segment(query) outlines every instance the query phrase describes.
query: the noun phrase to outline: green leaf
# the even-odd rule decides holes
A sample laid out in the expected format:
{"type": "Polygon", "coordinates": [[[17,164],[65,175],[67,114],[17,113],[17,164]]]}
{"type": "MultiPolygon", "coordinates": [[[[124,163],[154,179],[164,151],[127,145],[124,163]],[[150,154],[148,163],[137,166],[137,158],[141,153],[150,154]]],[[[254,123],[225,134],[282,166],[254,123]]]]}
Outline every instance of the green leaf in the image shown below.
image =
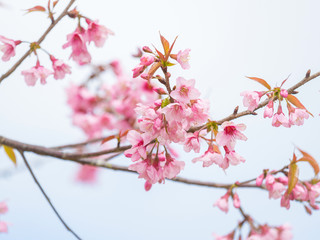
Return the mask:
{"type": "Polygon", "coordinates": [[[8,146],[4,145],[3,146],[5,151],[7,155],[14,164],[16,165],[16,157],[14,152],[12,148],[8,146]]]}
{"type": "Polygon", "coordinates": [[[170,104],[170,98],[169,97],[164,99],[163,99],[161,103],[161,108],[163,108],[170,104]]]}

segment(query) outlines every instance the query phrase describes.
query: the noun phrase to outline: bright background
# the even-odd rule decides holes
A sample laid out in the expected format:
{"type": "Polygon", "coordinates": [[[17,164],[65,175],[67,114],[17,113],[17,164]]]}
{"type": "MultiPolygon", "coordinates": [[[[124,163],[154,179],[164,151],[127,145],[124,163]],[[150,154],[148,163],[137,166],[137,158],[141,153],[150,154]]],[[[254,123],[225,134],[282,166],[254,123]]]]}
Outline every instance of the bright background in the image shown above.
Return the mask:
{"type": "MultiPolygon", "coordinates": [[[[94,63],[104,63],[116,58],[121,60],[129,74],[138,61],[130,56],[138,46],[152,45],[160,47],[159,30],[170,42],[178,35],[175,51],[191,47],[191,70],[184,71],[177,67],[172,72],[174,77],[196,78],[196,87],[202,91],[202,97],[210,100],[213,119],[219,119],[230,114],[237,105],[244,110],[240,93],[245,90],[262,90],[259,84],[249,80],[244,76],[255,76],[265,78],[272,86],[279,85],[291,73],[285,87],[289,87],[303,78],[309,68],[313,73],[320,70],[319,1],[244,0],[214,1],[173,1],[121,0],[117,1],[79,0],[76,4],[81,13],[100,22],[115,32],[115,36],[109,38],[103,49],[90,48],[94,63]]],[[[74,176],[77,166],[73,163],[27,154],[38,178],[58,210],[69,225],[84,239],[213,239],[212,233],[225,234],[231,231],[241,217],[231,206],[228,215],[211,206],[226,191],[194,186],[167,181],[165,185],[155,185],[149,193],[143,189],[144,180],[137,179],[137,175],[106,170],[100,170],[98,182],[93,185],[85,185],[74,182],[74,176]]],[[[31,56],[16,71],[0,85],[0,134],[10,138],[33,144],[51,146],[77,142],[85,139],[83,133],[71,124],[71,112],[66,103],[65,89],[71,81],[82,82],[88,74],[88,69],[79,69],[73,64],[73,74],[62,81],[56,81],[51,78],[46,86],[27,87],[21,74],[22,70],[31,68],[35,63],[35,57],[31,56]]],[[[271,127],[271,119],[263,119],[261,109],[258,116],[243,117],[235,122],[244,122],[248,127],[245,133],[249,141],[237,143],[237,151],[246,158],[246,163],[229,169],[225,172],[214,166],[204,169],[199,165],[190,164],[193,154],[182,154],[180,158],[186,161],[187,165],[181,176],[217,182],[234,182],[256,177],[264,168],[279,169],[290,161],[295,145],[305,150],[319,160],[320,156],[318,136],[320,132],[319,121],[319,78],[299,89],[299,99],[316,116],[306,121],[303,127],[293,127],[289,129],[271,127]]],[[[41,194],[19,158],[17,170],[0,149],[0,200],[7,200],[10,210],[0,219],[11,223],[8,234],[0,235],[3,240],[73,239],[58,220],[41,194]]],[[[240,189],[239,194],[245,211],[261,223],[280,225],[287,222],[292,225],[295,239],[315,239],[320,235],[318,211],[311,216],[307,215],[301,203],[293,203],[289,211],[280,207],[280,200],[268,200],[267,191],[240,189]]],[[[0,9],[0,34],[13,39],[35,41],[49,25],[49,21],[42,13],[24,14],[23,10],[40,4],[45,5],[47,1],[39,0],[1,0],[7,6],[0,9]]],[[[42,45],[60,58],[67,59],[71,51],[60,48],[66,42],[66,35],[75,29],[76,22],[65,18],[49,35],[42,45]]],[[[0,62],[0,73],[5,72],[26,50],[27,46],[18,47],[17,56],[8,63],[0,62]]],[[[306,164],[301,164],[301,179],[312,175],[312,169],[306,164]]],[[[41,64],[49,66],[48,58],[40,52],[41,64]]],[[[128,160],[121,157],[115,163],[128,164],[128,160]]],[[[62,0],[58,9],[62,9],[68,1],[62,0]]]]}

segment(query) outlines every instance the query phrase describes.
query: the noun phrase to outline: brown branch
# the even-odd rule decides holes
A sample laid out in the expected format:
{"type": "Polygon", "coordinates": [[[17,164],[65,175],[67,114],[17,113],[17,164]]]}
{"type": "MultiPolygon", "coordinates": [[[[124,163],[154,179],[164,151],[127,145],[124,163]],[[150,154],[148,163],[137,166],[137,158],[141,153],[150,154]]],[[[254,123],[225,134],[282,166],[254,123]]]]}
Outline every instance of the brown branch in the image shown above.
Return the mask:
{"type": "Polygon", "coordinates": [[[81,147],[89,144],[94,143],[101,141],[102,141],[106,138],[108,137],[99,137],[101,138],[97,138],[91,139],[87,141],[82,142],[73,144],[61,145],[62,146],[51,147],[51,149],[62,150],[60,149],[72,148],[81,147]]]}
{"type": "MultiPolygon", "coordinates": [[[[267,99],[262,102],[252,111],[247,110],[234,114],[234,113],[220,120],[216,121],[215,122],[220,125],[224,122],[226,121],[230,121],[247,115],[258,115],[254,112],[257,110],[267,105],[270,100],[271,99],[267,99]]],[[[320,72],[318,72],[310,76],[306,75],[306,77],[296,84],[291,87],[287,89],[288,93],[290,94],[294,93],[295,90],[308,82],[320,76],[320,72]]],[[[190,129],[189,131],[192,132],[198,131],[200,129],[204,127],[204,125],[196,127],[190,129]]],[[[276,100],[275,98],[274,101],[276,100]]]]}
{"type": "MultiPolygon", "coordinates": [[[[61,19],[68,14],[68,10],[75,1],[76,0],[71,0],[67,6],[57,19],[53,22],[51,24],[48,28],[42,35],[38,40],[37,43],[40,44],[61,19]]],[[[32,52],[32,51],[30,48],[11,68],[5,73],[0,77],[0,85],[2,81],[13,73],[20,65],[32,52]]]]}
{"type": "Polygon", "coordinates": [[[28,144],[17,141],[0,136],[0,143],[25,152],[32,152],[41,155],[49,156],[61,159],[68,160],[74,160],[83,158],[87,158],[99,156],[111,153],[115,153],[122,152],[132,147],[130,145],[126,146],[118,147],[115,148],[88,153],[71,153],[61,152],[61,151],[41,146],[28,144]]]}
{"type": "Polygon", "coordinates": [[[19,151],[20,154],[27,168],[35,182],[39,188],[43,195],[46,199],[50,206],[66,229],[72,233],[77,239],[81,240],[81,239],[66,223],[62,218],[61,216],[56,209],[50,200],[48,196],[45,192],[41,185],[37,179],[30,166],[25,156],[23,151],[19,151]]]}

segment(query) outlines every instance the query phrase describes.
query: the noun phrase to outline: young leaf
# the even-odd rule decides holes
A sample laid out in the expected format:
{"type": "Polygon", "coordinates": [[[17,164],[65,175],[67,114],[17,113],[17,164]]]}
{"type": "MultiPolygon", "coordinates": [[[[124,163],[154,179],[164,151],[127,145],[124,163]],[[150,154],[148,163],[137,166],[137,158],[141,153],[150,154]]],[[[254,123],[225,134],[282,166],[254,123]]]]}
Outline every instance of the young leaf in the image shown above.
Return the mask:
{"type": "Polygon", "coordinates": [[[303,157],[298,160],[299,161],[305,161],[309,163],[314,170],[316,176],[318,174],[320,170],[319,165],[315,159],[309,154],[305,152],[298,148],[298,149],[301,153],[302,155],[303,153],[303,157]]]}
{"type": "Polygon", "coordinates": [[[167,56],[169,51],[170,45],[168,41],[160,34],[160,37],[161,41],[165,54],[165,56],[167,56]]]}
{"type": "Polygon", "coordinates": [[[271,88],[269,84],[263,79],[255,77],[246,77],[252,80],[256,81],[261,84],[269,90],[271,90],[271,88]]]}
{"type": "Polygon", "coordinates": [[[154,62],[152,66],[151,64],[151,66],[148,73],[149,78],[151,78],[157,70],[161,65],[161,63],[159,62],[155,62],[155,64],[154,62]]]}
{"type": "Polygon", "coordinates": [[[298,181],[299,171],[299,169],[296,163],[291,163],[289,166],[288,181],[288,185],[287,194],[290,194],[296,185],[298,181]]]}
{"type": "Polygon", "coordinates": [[[35,6],[35,7],[28,9],[26,9],[27,13],[36,12],[36,11],[45,12],[46,10],[44,7],[40,6],[35,6]]]}
{"type": "Polygon", "coordinates": [[[16,165],[16,157],[14,152],[12,148],[8,146],[4,145],[3,146],[5,151],[7,155],[14,164],[16,165]]]}
{"type": "MultiPolygon", "coordinates": [[[[166,61],[167,61],[172,51],[172,50],[177,38],[179,37],[177,35],[173,42],[170,48],[167,56],[166,57],[166,61]]],[[[176,59],[175,58],[175,60],[176,60],[176,59]]]]}
{"type": "Polygon", "coordinates": [[[107,142],[115,138],[115,135],[110,135],[112,136],[109,136],[102,140],[101,145],[102,145],[107,142]]]}
{"type": "Polygon", "coordinates": [[[290,94],[287,96],[287,100],[297,107],[301,109],[305,109],[311,116],[313,116],[305,107],[296,97],[290,94]]]}

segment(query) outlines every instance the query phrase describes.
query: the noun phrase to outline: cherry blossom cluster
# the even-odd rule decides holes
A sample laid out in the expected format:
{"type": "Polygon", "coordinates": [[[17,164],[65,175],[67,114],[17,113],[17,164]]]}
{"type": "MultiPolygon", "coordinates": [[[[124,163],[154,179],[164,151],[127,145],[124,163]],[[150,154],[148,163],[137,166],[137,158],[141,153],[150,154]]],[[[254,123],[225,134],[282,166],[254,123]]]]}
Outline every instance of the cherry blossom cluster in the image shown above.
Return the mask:
{"type": "MultiPolygon", "coordinates": [[[[293,237],[291,230],[291,226],[287,224],[282,225],[277,227],[273,227],[266,224],[263,225],[253,226],[252,219],[247,220],[251,222],[251,226],[250,224],[251,229],[246,239],[249,240],[291,240],[293,237]]],[[[243,239],[240,232],[238,238],[236,238],[237,234],[237,230],[241,230],[241,228],[244,222],[240,222],[238,227],[237,229],[226,235],[222,236],[216,235],[218,234],[212,234],[215,238],[215,240],[226,240],[243,239]]]]}
{"type": "Polygon", "coordinates": [[[72,114],[73,124],[81,128],[89,138],[97,137],[101,137],[104,130],[114,130],[123,131],[136,128],[137,115],[134,109],[138,103],[139,104],[151,102],[157,99],[157,95],[153,86],[141,79],[134,81],[124,74],[118,61],[114,61],[107,65],[115,73],[117,80],[114,84],[101,84],[99,87],[99,91],[93,93],[90,89],[89,84],[77,85],[73,84],[69,86],[67,90],[68,102],[73,112],[72,114]]]}
{"type": "MultiPolygon", "coordinates": [[[[290,201],[294,201],[307,202],[312,209],[317,210],[320,208],[316,203],[316,199],[320,196],[320,183],[318,180],[304,181],[300,181],[296,183],[296,184],[290,193],[288,193],[288,185],[289,181],[287,176],[278,177],[274,177],[272,170],[271,172],[262,174],[257,178],[256,183],[257,186],[261,186],[264,180],[265,182],[265,186],[269,193],[269,198],[276,199],[281,198],[281,206],[290,209],[290,201]]],[[[306,210],[311,214],[311,209],[305,205],[306,210]]]]}
{"type": "MultiPolygon", "coordinates": [[[[42,84],[46,84],[46,79],[52,74],[55,80],[64,79],[66,74],[71,74],[71,67],[61,60],[56,58],[46,50],[44,49],[36,42],[31,43],[26,41],[16,40],[9,39],[3,36],[0,36],[0,43],[1,41],[0,50],[3,52],[2,61],[9,61],[11,57],[15,57],[15,52],[16,46],[22,43],[30,43],[30,52],[34,54],[37,58],[36,65],[30,69],[21,71],[21,73],[24,77],[25,81],[28,86],[34,86],[39,79],[42,84]],[[39,56],[37,50],[40,49],[49,55],[52,65],[52,70],[48,69],[40,64],[39,56]]],[[[77,27],[75,31],[67,36],[67,43],[63,44],[63,48],[71,47],[72,50],[70,58],[80,65],[91,63],[91,56],[86,46],[93,42],[96,47],[102,47],[110,34],[113,32],[102,25],[98,24],[98,21],[94,21],[82,15],[75,9],[67,13],[69,17],[78,19],[77,27]],[[87,29],[81,26],[81,19],[84,18],[87,24],[87,29]]],[[[39,11],[45,11],[45,7],[37,6],[36,7],[29,9],[28,12],[39,11]]],[[[50,10],[50,4],[48,4],[48,12],[49,16],[53,21],[53,13],[51,8],[50,10]]],[[[58,1],[56,1],[53,6],[54,8],[58,1]]]]}
{"type": "Polygon", "coordinates": [[[239,208],[241,204],[240,199],[237,193],[232,191],[230,188],[225,195],[224,195],[215,202],[213,206],[217,206],[220,210],[226,213],[229,211],[229,205],[228,201],[230,197],[231,197],[233,201],[233,205],[235,208],[239,208]]]}
{"type": "Polygon", "coordinates": [[[248,108],[249,111],[254,111],[259,105],[260,101],[263,96],[267,96],[269,100],[267,105],[264,110],[264,118],[272,118],[272,126],[276,127],[283,126],[289,128],[293,125],[299,126],[304,124],[304,119],[308,119],[310,114],[307,110],[297,98],[293,94],[288,94],[287,90],[282,88],[282,86],[286,80],[282,82],[281,86],[271,89],[270,85],[264,80],[259,78],[251,77],[250,78],[260,83],[268,89],[268,91],[246,91],[241,93],[241,96],[243,96],[243,102],[244,106],[248,108]],[[282,102],[285,101],[288,112],[288,116],[287,118],[282,109],[282,102]],[[274,111],[274,102],[278,100],[278,106],[277,111],[274,111]]]}
{"type": "MultiPolygon", "coordinates": [[[[0,220],[0,233],[7,233],[8,231],[8,226],[7,222],[0,220]]],[[[8,212],[8,207],[5,201],[1,201],[3,202],[0,202],[0,215],[4,214],[8,212]]]]}

